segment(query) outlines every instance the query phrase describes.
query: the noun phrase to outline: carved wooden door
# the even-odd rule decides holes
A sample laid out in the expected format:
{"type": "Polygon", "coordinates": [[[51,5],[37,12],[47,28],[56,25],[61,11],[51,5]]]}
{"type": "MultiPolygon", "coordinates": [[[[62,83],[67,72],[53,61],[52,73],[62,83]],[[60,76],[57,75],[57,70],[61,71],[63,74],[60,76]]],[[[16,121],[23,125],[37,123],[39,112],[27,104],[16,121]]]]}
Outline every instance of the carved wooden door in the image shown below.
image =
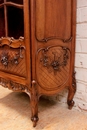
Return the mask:
{"type": "MultiPolygon", "coordinates": [[[[33,95],[35,95],[37,99],[42,95],[51,95],[56,94],[62,90],[66,87],[70,88],[69,89],[69,92],[67,102],[71,109],[74,104],[73,98],[76,88],[74,70],[74,63],[75,43],[75,24],[76,0],[31,0],[31,32],[32,38],[31,36],[32,46],[32,81],[33,95]]],[[[38,116],[37,111],[37,107],[36,102],[38,101],[34,99],[33,108],[36,108],[36,111],[33,110],[32,118],[33,122],[35,118],[36,121],[38,116]]]]}
{"type": "Polygon", "coordinates": [[[32,36],[32,56],[33,61],[32,66],[33,75],[32,79],[34,79],[36,80],[39,91],[39,93],[44,94],[48,94],[48,95],[52,94],[56,92],[56,93],[61,89],[68,85],[72,78],[72,74],[74,70],[73,65],[74,67],[73,61],[74,63],[74,57],[75,37],[75,19],[73,19],[73,17],[75,18],[75,0],[46,0],[32,0],[31,2],[32,6],[33,4],[34,10],[31,9],[31,18],[32,28],[31,32],[32,36]],[[33,51],[34,48],[35,51],[33,51]]]}
{"type": "Polygon", "coordinates": [[[41,88],[46,91],[47,94],[51,94],[50,91],[54,91],[55,94],[55,90],[59,90],[59,89],[64,87],[67,82],[69,78],[70,66],[70,49],[69,44],[70,44],[72,39],[71,30],[71,1],[65,0],[54,0],[56,1],[49,0],[41,2],[42,1],[38,0],[36,2],[36,25],[36,31],[37,47],[38,47],[37,52],[37,59],[36,64],[37,62],[36,70],[37,80],[40,87],[41,88]],[[41,47],[39,47],[37,46],[41,45],[41,47]],[[40,78],[39,76],[40,74],[40,78]]]}
{"type": "Polygon", "coordinates": [[[28,92],[28,91],[30,88],[31,77],[30,68],[30,41],[29,32],[30,34],[29,27],[29,1],[27,0],[0,0],[0,84],[4,86],[15,91],[23,91],[28,92]]]}

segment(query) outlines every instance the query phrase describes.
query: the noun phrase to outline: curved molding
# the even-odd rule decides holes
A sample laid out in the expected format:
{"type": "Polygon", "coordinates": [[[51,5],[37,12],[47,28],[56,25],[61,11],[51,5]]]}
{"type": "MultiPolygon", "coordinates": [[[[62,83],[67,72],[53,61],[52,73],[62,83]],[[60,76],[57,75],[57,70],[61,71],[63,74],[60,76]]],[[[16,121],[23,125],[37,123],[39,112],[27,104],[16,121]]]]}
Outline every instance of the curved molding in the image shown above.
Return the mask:
{"type": "Polygon", "coordinates": [[[23,5],[14,3],[12,2],[6,2],[1,4],[0,3],[0,8],[1,8],[5,5],[12,6],[22,9],[23,9],[23,5]]]}
{"type": "Polygon", "coordinates": [[[66,49],[71,53],[70,49],[67,47],[59,45],[51,45],[53,46],[44,47],[37,50],[37,56],[39,52],[43,50],[47,51],[51,48],[56,47],[61,47],[62,49],[66,49]]]}
{"type": "Polygon", "coordinates": [[[17,39],[17,40],[12,37],[1,37],[0,40],[0,47],[5,46],[3,45],[7,45],[12,48],[24,48],[25,50],[24,41],[24,37],[19,37],[19,39],[17,39]]]}
{"type": "Polygon", "coordinates": [[[64,39],[59,37],[53,36],[39,40],[36,36],[36,40],[39,42],[48,42],[50,40],[56,39],[60,40],[64,43],[67,43],[72,41],[72,36],[68,39],[64,39]]]}

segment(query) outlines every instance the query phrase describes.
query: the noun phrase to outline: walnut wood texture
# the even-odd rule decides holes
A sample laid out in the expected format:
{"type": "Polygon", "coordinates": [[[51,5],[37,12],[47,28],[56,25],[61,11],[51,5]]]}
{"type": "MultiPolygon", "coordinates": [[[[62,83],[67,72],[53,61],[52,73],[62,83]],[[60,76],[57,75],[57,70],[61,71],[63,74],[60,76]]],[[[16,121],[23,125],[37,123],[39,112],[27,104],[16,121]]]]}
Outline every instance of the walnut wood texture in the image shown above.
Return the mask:
{"type": "Polygon", "coordinates": [[[9,85],[6,85],[6,86],[14,91],[22,91],[22,89],[23,87],[23,91],[24,91],[29,94],[31,87],[31,77],[30,58],[30,37],[29,32],[30,34],[29,28],[30,24],[29,23],[29,1],[23,0],[18,0],[20,1],[14,0],[10,0],[12,1],[7,0],[1,1],[0,2],[0,20],[2,24],[0,31],[0,76],[2,80],[0,82],[4,87],[7,81],[9,85]],[[14,85],[13,86],[11,82],[13,82],[14,85]],[[21,86],[24,85],[25,87],[21,86]],[[17,12],[16,14],[14,13],[17,12]],[[14,20],[16,21],[13,21],[14,20]],[[20,24],[17,24],[18,23],[20,24]]]}
{"type": "Polygon", "coordinates": [[[32,62],[32,80],[35,80],[38,92],[38,97],[42,95],[51,95],[56,94],[61,91],[66,87],[68,87],[69,91],[67,101],[69,108],[70,110],[74,104],[73,97],[75,93],[76,89],[75,77],[74,72],[74,66],[75,46],[75,42],[76,22],[76,0],[49,0],[40,0],[34,1],[36,0],[31,0],[31,32],[32,62]]]}
{"type": "Polygon", "coordinates": [[[33,126],[35,127],[38,120],[38,103],[40,96],[45,95],[52,95],[57,94],[61,91],[67,86],[69,90],[67,101],[67,103],[70,110],[74,104],[73,97],[76,90],[76,84],[74,68],[75,49],[76,15],[76,0],[4,0],[0,0],[0,21],[2,21],[0,25],[0,80],[0,84],[3,86],[13,90],[14,91],[21,91],[25,92],[30,96],[31,108],[31,119],[33,122],[33,126]],[[14,19],[16,19],[16,24],[14,24],[14,19]]]}
{"type": "Polygon", "coordinates": [[[43,39],[49,39],[47,38],[52,37],[57,38],[57,37],[61,39],[69,39],[71,36],[71,0],[70,1],[66,0],[65,1],[63,0],[59,1],[61,0],[54,0],[56,1],[49,0],[45,1],[47,0],[37,0],[36,3],[36,39],[37,37],[38,41],[41,41],[43,39]],[[61,13],[60,11],[61,9],[61,13]],[[59,26],[60,24],[60,28],[59,26]]]}

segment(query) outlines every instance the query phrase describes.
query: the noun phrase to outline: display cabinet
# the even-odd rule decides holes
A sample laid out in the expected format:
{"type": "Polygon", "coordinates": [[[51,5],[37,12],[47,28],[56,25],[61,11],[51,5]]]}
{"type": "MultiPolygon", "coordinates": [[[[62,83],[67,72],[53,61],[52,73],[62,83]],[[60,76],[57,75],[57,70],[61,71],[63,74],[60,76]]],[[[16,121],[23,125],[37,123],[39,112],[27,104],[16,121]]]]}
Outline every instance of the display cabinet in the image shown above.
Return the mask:
{"type": "Polygon", "coordinates": [[[31,108],[31,119],[33,122],[33,126],[36,126],[38,119],[38,106],[39,98],[43,95],[49,96],[57,94],[62,91],[66,88],[68,88],[68,92],[67,103],[70,110],[74,104],[73,97],[76,90],[76,84],[74,68],[75,47],[76,17],[76,0],[0,0],[0,84],[5,87],[17,92],[24,92],[28,94],[30,98],[31,108]]]}

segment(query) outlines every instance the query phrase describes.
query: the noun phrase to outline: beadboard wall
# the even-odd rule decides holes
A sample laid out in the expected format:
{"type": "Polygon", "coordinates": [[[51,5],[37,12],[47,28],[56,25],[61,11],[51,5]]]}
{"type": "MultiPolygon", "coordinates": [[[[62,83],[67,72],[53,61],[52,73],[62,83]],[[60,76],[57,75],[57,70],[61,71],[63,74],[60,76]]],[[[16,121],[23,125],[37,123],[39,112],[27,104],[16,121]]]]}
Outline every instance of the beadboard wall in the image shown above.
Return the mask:
{"type": "MultiPolygon", "coordinates": [[[[76,93],[74,97],[75,105],[74,104],[74,109],[78,109],[80,111],[87,111],[87,0],[77,0],[77,19],[76,36],[76,45],[75,62],[75,67],[76,75],[77,89],[76,93]]],[[[58,100],[56,101],[63,105],[67,105],[67,92],[68,94],[67,90],[64,91],[59,94],[59,95],[48,98],[51,100],[58,100]]]]}

